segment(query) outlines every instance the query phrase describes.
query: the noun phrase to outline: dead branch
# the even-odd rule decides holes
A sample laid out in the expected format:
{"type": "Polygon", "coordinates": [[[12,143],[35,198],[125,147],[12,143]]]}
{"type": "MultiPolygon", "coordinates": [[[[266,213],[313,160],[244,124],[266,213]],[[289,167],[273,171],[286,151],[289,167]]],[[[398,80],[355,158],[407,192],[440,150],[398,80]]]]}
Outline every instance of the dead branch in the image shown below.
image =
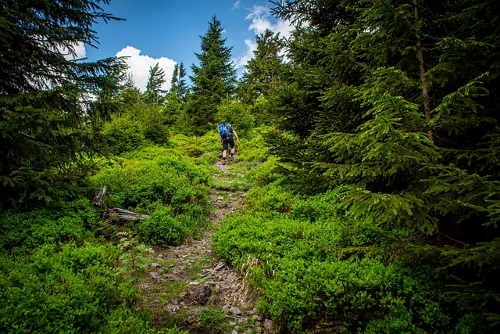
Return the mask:
{"type": "Polygon", "coordinates": [[[123,221],[130,221],[139,219],[140,220],[149,218],[149,215],[138,213],[132,212],[124,209],[118,208],[113,208],[109,209],[105,203],[105,197],[107,193],[107,189],[104,185],[100,190],[99,194],[94,197],[94,205],[102,209],[103,213],[101,218],[102,220],[123,221]]]}

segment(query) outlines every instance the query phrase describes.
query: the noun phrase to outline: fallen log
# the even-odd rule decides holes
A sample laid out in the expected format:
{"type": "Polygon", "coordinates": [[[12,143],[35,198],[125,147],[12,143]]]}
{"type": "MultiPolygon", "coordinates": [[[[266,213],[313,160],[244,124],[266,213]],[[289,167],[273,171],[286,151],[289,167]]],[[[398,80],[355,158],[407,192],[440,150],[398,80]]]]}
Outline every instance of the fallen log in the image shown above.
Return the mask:
{"type": "Polygon", "coordinates": [[[112,220],[117,221],[115,220],[122,221],[130,221],[139,219],[140,220],[149,218],[149,215],[138,213],[133,212],[126,210],[118,208],[110,208],[112,209],[108,209],[107,216],[112,220]]]}
{"type": "Polygon", "coordinates": [[[134,212],[119,208],[108,208],[105,202],[105,197],[107,193],[107,189],[106,186],[103,186],[98,194],[94,198],[94,205],[102,209],[103,213],[101,218],[104,222],[105,220],[118,221],[130,221],[139,219],[140,220],[149,218],[149,215],[134,212]]]}

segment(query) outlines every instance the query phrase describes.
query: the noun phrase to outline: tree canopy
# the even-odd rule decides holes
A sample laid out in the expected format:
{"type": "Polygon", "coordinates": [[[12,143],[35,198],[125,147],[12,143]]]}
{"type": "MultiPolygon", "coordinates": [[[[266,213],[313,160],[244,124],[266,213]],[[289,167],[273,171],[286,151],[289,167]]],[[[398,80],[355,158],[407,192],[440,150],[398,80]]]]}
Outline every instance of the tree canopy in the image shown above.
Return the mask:
{"type": "Polygon", "coordinates": [[[498,3],[490,1],[456,1],[448,2],[385,0],[354,1],[332,0],[276,2],[275,12],[278,17],[292,19],[297,25],[297,31],[288,46],[291,74],[287,76],[283,87],[274,98],[274,111],[279,118],[278,130],[268,136],[274,153],[279,156],[289,181],[299,191],[311,194],[341,187],[340,199],[355,221],[363,220],[389,230],[402,229],[413,232],[412,242],[394,242],[416,261],[424,261],[421,251],[432,245],[440,253],[439,274],[452,276],[449,291],[462,311],[492,312],[498,314],[500,305],[494,301],[500,294],[497,285],[491,283],[500,277],[500,265],[489,262],[490,250],[499,248],[498,213],[500,187],[499,148],[499,76],[498,3]],[[466,268],[480,268],[485,261],[492,264],[487,273],[466,268]],[[471,299],[481,301],[472,306],[464,301],[471,299]],[[477,286],[472,290],[463,290],[470,285],[477,286]]]}
{"type": "Polygon", "coordinates": [[[192,67],[193,74],[190,78],[192,83],[190,99],[188,103],[186,111],[192,121],[193,130],[197,133],[202,133],[210,128],[210,124],[214,124],[217,120],[215,120],[216,108],[219,103],[234,94],[236,87],[236,79],[234,66],[231,60],[231,53],[232,47],[226,46],[226,39],[222,37],[223,28],[220,21],[214,15],[209,23],[208,32],[203,36],[201,36],[201,52],[196,54],[199,61],[199,66],[193,64],[192,67]]]}
{"type": "Polygon", "coordinates": [[[0,130],[0,157],[0,203],[18,204],[29,198],[49,201],[55,193],[65,193],[74,188],[74,176],[86,172],[82,157],[93,150],[93,128],[98,125],[98,120],[107,118],[116,108],[113,104],[99,103],[92,97],[112,93],[116,88],[116,80],[112,79],[114,74],[119,74],[124,67],[119,59],[107,59],[92,63],[73,60],[77,43],[95,44],[97,37],[90,26],[98,20],[108,21],[116,19],[103,11],[99,4],[109,1],[80,0],[67,3],[56,1],[0,1],[0,130]]]}

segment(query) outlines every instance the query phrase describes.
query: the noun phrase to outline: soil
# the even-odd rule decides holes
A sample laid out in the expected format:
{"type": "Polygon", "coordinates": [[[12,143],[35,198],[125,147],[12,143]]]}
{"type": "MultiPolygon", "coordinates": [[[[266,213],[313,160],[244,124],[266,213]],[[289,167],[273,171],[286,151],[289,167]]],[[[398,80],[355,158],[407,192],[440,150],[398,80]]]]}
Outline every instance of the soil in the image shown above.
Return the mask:
{"type": "MultiPolygon", "coordinates": [[[[242,274],[217,258],[211,249],[211,236],[215,231],[220,222],[226,215],[242,209],[245,192],[240,190],[231,190],[230,186],[213,188],[210,193],[212,213],[209,226],[200,231],[199,237],[188,240],[179,246],[156,247],[150,256],[149,263],[146,267],[147,280],[137,283],[143,294],[143,308],[148,308],[153,315],[155,328],[170,328],[175,326],[190,333],[274,333],[274,325],[271,320],[262,318],[258,313],[256,308],[258,297],[246,282],[242,274]]],[[[212,176],[218,179],[217,184],[229,183],[231,167],[217,162],[218,173],[212,176]]]]}

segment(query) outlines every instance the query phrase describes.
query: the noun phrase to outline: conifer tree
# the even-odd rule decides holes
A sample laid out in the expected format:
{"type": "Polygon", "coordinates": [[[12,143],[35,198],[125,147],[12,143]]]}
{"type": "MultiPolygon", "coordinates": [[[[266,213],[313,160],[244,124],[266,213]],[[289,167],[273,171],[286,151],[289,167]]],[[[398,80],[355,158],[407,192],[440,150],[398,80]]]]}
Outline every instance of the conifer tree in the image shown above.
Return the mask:
{"type": "Polygon", "coordinates": [[[193,64],[192,67],[193,74],[190,78],[193,84],[189,101],[187,105],[186,112],[191,124],[192,130],[199,134],[211,128],[211,124],[217,121],[215,118],[217,105],[224,99],[226,99],[234,94],[236,80],[234,67],[231,61],[231,53],[232,47],[226,46],[226,39],[222,38],[223,28],[220,21],[214,15],[209,23],[208,32],[203,36],[201,36],[201,52],[196,54],[199,61],[199,66],[193,64]]]}
{"type": "Polygon", "coordinates": [[[169,93],[177,95],[178,98],[184,102],[186,102],[187,98],[188,90],[187,84],[185,78],[187,74],[185,67],[182,61],[179,66],[177,63],[174,68],[173,74],[171,80],[171,87],[169,93]]]}
{"type": "MultiPolygon", "coordinates": [[[[172,125],[176,124],[179,119],[179,116],[183,111],[188,98],[188,88],[185,79],[184,79],[187,73],[182,61],[179,66],[177,63],[174,67],[174,69],[171,80],[171,87],[166,97],[166,102],[162,111],[165,115],[167,120],[166,122],[172,125]]],[[[179,126],[181,128],[183,127],[180,123],[179,126]]]]}
{"type": "Polygon", "coordinates": [[[101,19],[106,22],[115,18],[103,11],[99,4],[108,4],[110,1],[80,0],[65,2],[52,0],[42,1],[0,1],[0,127],[2,133],[0,137],[0,205],[13,204],[17,205],[32,199],[49,201],[58,196],[67,195],[77,190],[76,183],[77,176],[86,174],[87,168],[85,162],[96,147],[93,130],[100,119],[109,117],[114,104],[104,103],[103,97],[114,95],[117,74],[124,70],[124,63],[116,59],[108,59],[92,63],[70,59],[76,57],[75,48],[78,42],[94,45],[97,39],[91,25],[101,19]],[[102,97],[96,101],[95,96],[102,97]]]}
{"type": "Polygon", "coordinates": [[[117,97],[118,101],[123,105],[123,109],[127,110],[137,105],[142,103],[142,95],[139,88],[136,87],[134,80],[130,72],[126,77],[123,85],[121,86],[120,91],[117,97]]]}
{"type": "Polygon", "coordinates": [[[254,57],[245,66],[245,72],[243,75],[243,79],[239,87],[239,94],[243,96],[245,101],[250,104],[263,94],[269,96],[280,84],[280,77],[283,58],[281,54],[280,36],[267,29],[264,33],[256,36],[257,49],[253,51],[254,57]]]}
{"type": "Polygon", "coordinates": [[[144,101],[148,104],[154,104],[159,105],[163,104],[164,100],[164,95],[165,91],[160,88],[166,82],[164,70],[159,67],[159,63],[156,63],[154,67],[150,67],[148,81],[146,86],[146,90],[144,94],[144,101]]]}
{"type": "Polygon", "coordinates": [[[500,154],[498,106],[500,102],[499,69],[491,65],[500,63],[499,21],[500,4],[485,0],[444,2],[391,0],[348,1],[336,0],[309,0],[277,2],[275,12],[281,18],[294,19],[297,29],[289,48],[291,74],[275,99],[275,113],[280,117],[279,130],[272,134],[273,151],[279,156],[291,184],[302,191],[315,192],[341,186],[340,207],[352,219],[412,233],[412,243],[392,241],[414,263],[424,264],[437,251],[436,272],[453,279],[447,281],[449,295],[462,316],[487,322],[485,314],[489,314],[489,325],[498,326],[500,317],[500,291],[496,283],[500,274],[497,252],[500,246],[499,215],[500,169],[497,158],[500,154]]]}
{"type": "Polygon", "coordinates": [[[175,92],[179,78],[179,65],[176,63],[174,67],[174,68],[171,80],[171,84],[170,93],[175,92]]]}

